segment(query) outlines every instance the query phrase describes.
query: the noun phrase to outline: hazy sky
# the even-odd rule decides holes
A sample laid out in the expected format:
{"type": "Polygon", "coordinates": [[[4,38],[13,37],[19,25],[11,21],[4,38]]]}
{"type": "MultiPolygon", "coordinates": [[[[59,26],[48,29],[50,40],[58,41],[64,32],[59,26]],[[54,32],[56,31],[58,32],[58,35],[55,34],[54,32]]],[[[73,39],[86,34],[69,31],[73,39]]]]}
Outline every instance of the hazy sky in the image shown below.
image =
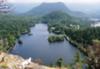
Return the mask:
{"type": "Polygon", "coordinates": [[[71,3],[76,3],[85,4],[83,3],[88,4],[98,4],[99,3],[100,5],[100,0],[9,0],[9,2],[16,3],[36,3],[49,2],[58,2],[71,3]]]}

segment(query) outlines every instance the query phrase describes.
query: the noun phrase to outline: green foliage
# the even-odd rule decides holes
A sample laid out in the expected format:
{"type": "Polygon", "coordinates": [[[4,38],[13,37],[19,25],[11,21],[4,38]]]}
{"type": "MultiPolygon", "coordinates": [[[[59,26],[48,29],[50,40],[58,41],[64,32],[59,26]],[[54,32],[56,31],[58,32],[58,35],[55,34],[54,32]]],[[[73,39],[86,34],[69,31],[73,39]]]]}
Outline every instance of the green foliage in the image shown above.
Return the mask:
{"type": "Polygon", "coordinates": [[[63,20],[66,20],[66,19],[68,20],[69,19],[72,18],[68,15],[66,13],[60,11],[52,12],[53,13],[47,14],[47,15],[43,16],[43,20],[42,21],[43,21],[43,23],[52,23],[52,22],[55,22],[58,23],[58,21],[61,21],[63,19],[63,20]],[[69,18],[67,19],[67,18],[69,18]]]}
{"type": "Polygon", "coordinates": [[[77,52],[75,56],[75,63],[78,62],[82,62],[82,60],[79,52],[77,52]]]}
{"type": "Polygon", "coordinates": [[[50,35],[48,38],[48,40],[51,44],[53,42],[64,41],[64,36],[62,35],[50,35]]]}
{"type": "Polygon", "coordinates": [[[90,28],[79,30],[74,31],[70,29],[71,30],[65,30],[65,34],[71,38],[73,40],[79,43],[86,44],[92,44],[92,40],[96,39],[100,40],[99,34],[100,36],[100,29],[99,31],[100,28],[98,27],[96,28],[90,28]]]}
{"type": "Polygon", "coordinates": [[[64,66],[64,60],[61,58],[59,58],[56,62],[56,66],[61,68],[62,67],[64,66]]]}
{"type": "Polygon", "coordinates": [[[79,52],[77,52],[75,57],[75,61],[74,59],[75,63],[74,64],[76,69],[83,69],[83,60],[82,60],[79,52]]]}
{"type": "Polygon", "coordinates": [[[13,46],[13,42],[14,44],[16,39],[14,36],[14,35],[9,34],[7,37],[8,41],[8,45],[11,46],[13,46]]]}
{"type": "Polygon", "coordinates": [[[0,40],[2,40],[4,41],[0,44],[2,44],[1,46],[0,49],[2,50],[6,50],[5,49],[8,50],[12,47],[15,43],[16,38],[20,36],[22,34],[29,33],[30,32],[30,28],[32,25],[33,27],[36,22],[37,24],[37,19],[38,21],[37,17],[29,16],[17,16],[5,14],[0,14],[0,40]],[[6,46],[3,46],[2,45],[4,45],[6,46]],[[3,47],[4,49],[2,49],[3,47]]]}
{"type": "Polygon", "coordinates": [[[69,24],[80,25],[83,27],[84,25],[84,27],[88,27],[90,22],[88,20],[84,20],[71,16],[68,14],[64,12],[60,11],[56,11],[52,12],[48,14],[43,16],[41,20],[43,23],[47,23],[51,25],[56,24],[64,25],[69,26],[71,25],[69,24]]]}

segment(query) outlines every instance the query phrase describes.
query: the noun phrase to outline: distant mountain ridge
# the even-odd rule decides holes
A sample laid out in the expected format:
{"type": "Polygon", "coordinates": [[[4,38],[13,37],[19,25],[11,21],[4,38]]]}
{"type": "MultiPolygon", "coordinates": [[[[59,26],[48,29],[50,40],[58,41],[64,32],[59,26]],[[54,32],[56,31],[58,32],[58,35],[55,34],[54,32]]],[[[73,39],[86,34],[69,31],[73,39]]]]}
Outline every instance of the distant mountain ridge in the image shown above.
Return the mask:
{"type": "Polygon", "coordinates": [[[67,12],[65,13],[72,15],[70,16],[82,17],[86,17],[86,15],[85,14],[81,12],[71,11],[65,4],[61,2],[56,2],[58,3],[43,3],[36,7],[31,9],[31,10],[24,14],[29,15],[40,16],[45,15],[52,12],[57,11],[58,11],[67,12]]]}
{"type": "Polygon", "coordinates": [[[67,7],[65,3],[61,2],[56,2],[54,3],[35,3],[27,4],[13,3],[9,3],[11,10],[11,14],[24,15],[22,14],[27,15],[43,15],[49,13],[53,11],[57,11],[58,10],[63,11],[70,14],[70,15],[78,17],[87,17],[96,18],[100,18],[100,12],[99,14],[100,10],[99,7],[100,5],[97,4],[95,5],[79,4],[67,4],[67,7]]]}
{"type": "Polygon", "coordinates": [[[44,15],[50,13],[54,11],[63,11],[70,12],[70,11],[63,3],[59,2],[55,3],[43,3],[36,7],[32,9],[28,12],[26,13],[29,15],[44,15]]]}

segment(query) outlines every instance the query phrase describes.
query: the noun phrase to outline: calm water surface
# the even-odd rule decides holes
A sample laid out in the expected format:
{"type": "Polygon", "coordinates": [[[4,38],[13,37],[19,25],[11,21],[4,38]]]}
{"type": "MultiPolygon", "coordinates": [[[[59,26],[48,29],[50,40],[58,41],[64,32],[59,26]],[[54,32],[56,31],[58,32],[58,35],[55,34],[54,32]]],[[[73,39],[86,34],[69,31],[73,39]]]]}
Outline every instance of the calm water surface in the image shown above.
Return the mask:
{"type": "Polygon", "coordinates": [[[61,57],[62,58],[64,59],[65,63],[72,63],[74,59],[75,54],[78,52],[78,49],[77,49],[71,45],[68,41],[64,40],[64,42],[56,43],[52,43],[51,45],[48,41],[48,37],[50,34],[47,29],[48,29],[48,26],[45,24],[36,24],[35,26],[31,28],[31,31],[32,35],[30,36],[26,34],[27,35],[23,35],[19,38],[22,40],[23,44],[21,45],[16,42],[16,44],[12,51],[11,52],[12,54],[16,54],[21,56],[25,58],[27,58],[32,57],[34,61],[36,59],[41,59],[44,63],[45,64],[49,64],[54,63],[57,59],[61,57]]]}

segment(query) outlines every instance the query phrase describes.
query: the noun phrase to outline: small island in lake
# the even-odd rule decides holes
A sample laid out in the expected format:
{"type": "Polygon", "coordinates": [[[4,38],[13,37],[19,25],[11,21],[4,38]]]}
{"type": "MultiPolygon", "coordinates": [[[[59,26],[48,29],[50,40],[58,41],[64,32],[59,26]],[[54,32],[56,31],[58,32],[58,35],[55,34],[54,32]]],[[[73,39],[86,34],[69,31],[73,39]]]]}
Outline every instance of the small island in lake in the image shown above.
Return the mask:
{"type": "Polygon", "coordinates": [[[18,40],[19,45],[20,44],[22,44],[24,43],[20,40],[18,40]]]}
{"type": "Polygon", "coordinates": [[[62,35],[50,35],[48,38],[48,40],[50,43],[57,42],[64,41],[64,36],[62,35]]]}

